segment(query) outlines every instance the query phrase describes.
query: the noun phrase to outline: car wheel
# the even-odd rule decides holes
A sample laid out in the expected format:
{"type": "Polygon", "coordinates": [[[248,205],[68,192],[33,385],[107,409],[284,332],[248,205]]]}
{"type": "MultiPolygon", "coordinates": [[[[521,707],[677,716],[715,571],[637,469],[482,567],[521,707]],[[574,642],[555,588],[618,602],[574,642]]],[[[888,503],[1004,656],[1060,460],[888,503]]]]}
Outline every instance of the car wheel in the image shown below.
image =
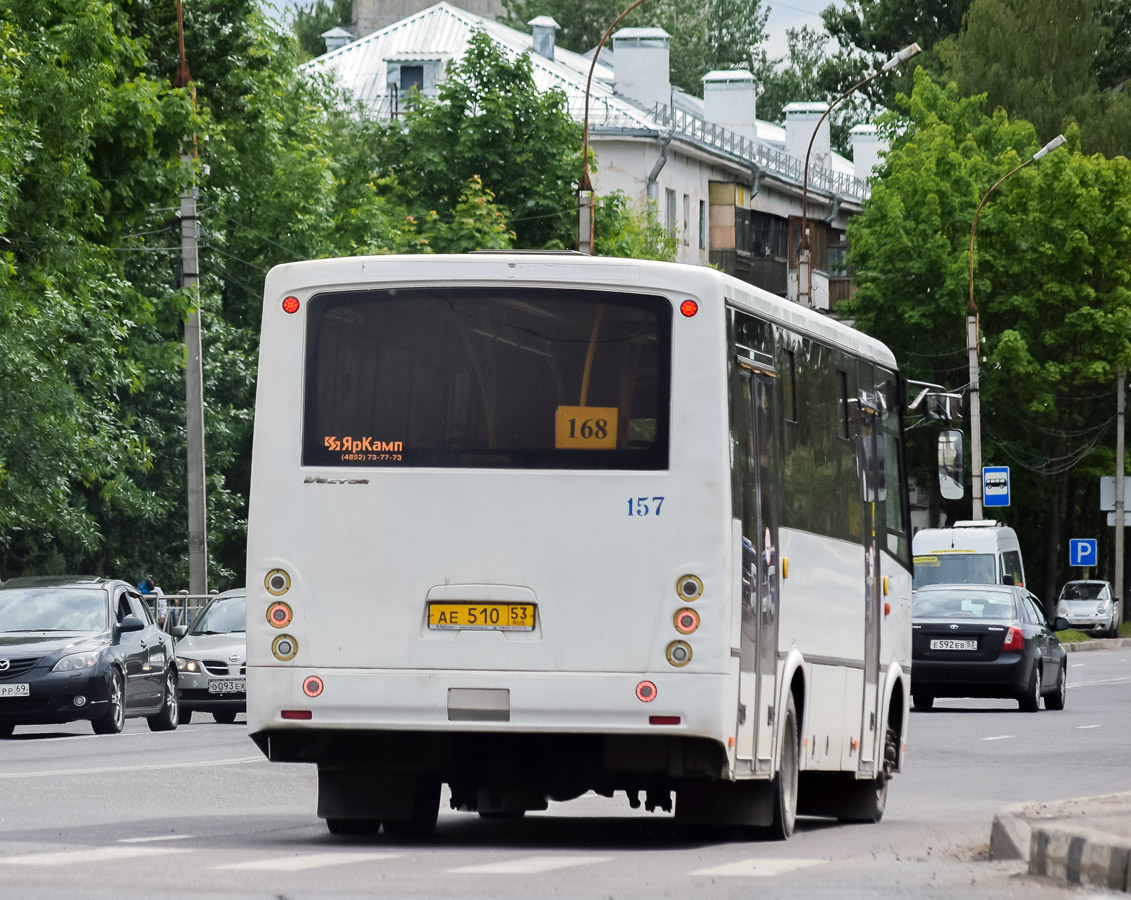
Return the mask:
{"type": "Polygon", "coordinates": [[[1045,705],[1047,709],[1056,710],[1062,710],[1065,708],[1066,696],[1066,662],[1059,667],[1057,683],[1054,692],[1048,695],[1045,699],[1045,705]]]}
{"type": "Polygon", "coordinates": [[[0,738],[6,738],[12,736],[14,729],[14,724],[0,723],[0,738]]]}
{"type": "Polygon", "coordinates": [[[1039,665],[1034,664],[1031,670],[1029,682],[1026,692],[1019,699],[1019,705],[1021,710],[1029,712],[1036,712],[1041,709],[1041,673],[1039,665]]]}
{"type": "Polygon", "coordinates": [[[183,708],[179,706],[178,712],[179,714],[179,724],[183,724],[186,725],[190,723],[192,718],[192,710],[183,708]]]}
{"type": "Polygon", "coordinates": [[[163,702],[161,710],[147,719],[150,730],[154,732],[175,730],[179,723],[179,709],[177,695],[177,687],[175,669],[171,668],[166,672],[163,702]]]}
{"type": "Polygon", "coordinates": [[[119,734],[123,729],[125,717],[124,694],[124,681],[121,671],[115,668],[112,671],[109,689],[108,707],[104,714],[99,718],[92,720],[92,728],[96,734],[119,734]]]}
{"type": "Polygon", "coordinates": [[[224,709],[215,711],[212,714],[215,721],[222,724],[229,724],[234,723],[237,715],[237,711],[233,710],[224,709]]]}
{"type": "Polygon", "coordinates": [[[912,694],[913,705],[916,710],[929,710],[933,707],[935,699],[933,695],[921,693],[912,694]]]}

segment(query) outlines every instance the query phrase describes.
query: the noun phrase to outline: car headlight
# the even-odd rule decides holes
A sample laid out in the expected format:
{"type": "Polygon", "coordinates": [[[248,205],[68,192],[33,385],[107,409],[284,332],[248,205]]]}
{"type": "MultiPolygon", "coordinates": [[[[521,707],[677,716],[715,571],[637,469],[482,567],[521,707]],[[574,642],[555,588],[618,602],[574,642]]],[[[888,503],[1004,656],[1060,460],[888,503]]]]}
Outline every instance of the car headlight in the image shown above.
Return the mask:
{"type": "Polygon", "coordinates": [[[100,655],[96,650],[68,655],[60,659],[52,668],[51,672],[61,672],[78,671],[97,667],[100,655]]]}
{"type": "Polygon", "coordinates": [[[182,657],[177,657],[176,661],[176,665],[179,672],[196,673],[202,671],[202,666],[200,662],[196,660],[182,657]]]}
{"type": "Polygon", "coordinates": [[[1066,604],[1063,601],[1058,604],[1057,611],[1057,615],[1063,617],[1068,617],[1068,609],[1066,604]]]}

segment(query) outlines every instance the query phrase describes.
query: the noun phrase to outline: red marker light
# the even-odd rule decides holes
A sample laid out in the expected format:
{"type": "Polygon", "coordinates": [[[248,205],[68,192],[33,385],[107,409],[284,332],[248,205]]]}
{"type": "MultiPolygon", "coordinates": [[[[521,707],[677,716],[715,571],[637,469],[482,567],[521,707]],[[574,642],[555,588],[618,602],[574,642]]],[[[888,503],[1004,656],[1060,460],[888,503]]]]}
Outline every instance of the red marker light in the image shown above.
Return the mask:
{"type": "Polygon", "coordinates": [[[268,607],[267,616],[268,621],[273,627],[280,628],[286,627],[292,621],[293,613],[290,607],[286,604],[282,602],[277,602],[268,607]]]}
{"type": "Polygon", "coordinates": [[[642,681],[637,685],[635,693],[639,700],[646,703],[652,702],[656,698],[657,694],[656,685],[650,681],[642,681]]]}
{"type": "Polygon", "coordinates": [[[682,634],[690,634],[698,628],[700,623],[700,618],[698,613],[694,610],[686,608],[680,610],[675,614],[674,623],[676,630],[682,634]]]}
{"type": "Polygon", "coordinates": [[[698,305],[696,301],[689,299],[682,302],[680,306],[680,311],[682,315],[689,318],[695,316],[698,310],[698,305]]]}
{"type": "Polygon", "coordinates": [[[667,726],[678,725],[681,723],[681,716],[665,715],[653,715],[649,717],[649,724],[654,725],[669,725],[667,726]]]}
{"type": "Polygon", "coordinates": [[[1010,626],[1004,640],[1002,650],[1005,651],[1024,650],[1024,635],[1022,629],[1016,626],[1010,626]]]}
{"type": "Polygon", "coordinates": [[[300,307],[300,302],[295,296],[288,296],[283,300],[282,307],[285,313],[292,314],[296,313],[300,307]]]}
{"type": "Polygon", "coordinates": [[[289,720],[308,720],[312,719],[312,712],[309,710],[281,710],[281,718],[289,720]]]}
{"type": "Polygon", "coordinates": [[[323,692],[324,684],[321,678],[312,675],[305,679],[303,683],[303,689],[305,694],[310,697],[317,697],[323,692]]]}

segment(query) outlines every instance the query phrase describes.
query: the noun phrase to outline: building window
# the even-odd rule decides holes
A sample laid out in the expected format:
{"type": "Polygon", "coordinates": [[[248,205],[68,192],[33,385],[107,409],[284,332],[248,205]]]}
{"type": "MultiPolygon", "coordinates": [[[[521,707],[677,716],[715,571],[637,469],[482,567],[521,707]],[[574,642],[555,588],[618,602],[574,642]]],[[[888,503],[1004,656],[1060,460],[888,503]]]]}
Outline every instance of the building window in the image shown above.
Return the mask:
{"type": "Polygon", "coordinates": [[[424,88],[424,65],[401,65],[400,70],[400,83],[399,88],[402,94],[406,94],[414,87],[419,91],[423,92],[424,88]]]}
{"type": "Polygon", "coordinates": [[[699,249],[704,251],[707,247],[707,231],[708,227],[707,206],[706,200],[699,200],[699,249]]]}
{"type": "Polygon", "coordinates": [[[685,246],[689,244],[690,224],[691,198],[686,192],[683,196],[682,238],[682,242],[685,246]]]}
{"type": "Polygon", "coordinates": [[[676,192],[672,189],[665,189],[665,226],[670,235],[675,235],[676,231],[676,192]]]}

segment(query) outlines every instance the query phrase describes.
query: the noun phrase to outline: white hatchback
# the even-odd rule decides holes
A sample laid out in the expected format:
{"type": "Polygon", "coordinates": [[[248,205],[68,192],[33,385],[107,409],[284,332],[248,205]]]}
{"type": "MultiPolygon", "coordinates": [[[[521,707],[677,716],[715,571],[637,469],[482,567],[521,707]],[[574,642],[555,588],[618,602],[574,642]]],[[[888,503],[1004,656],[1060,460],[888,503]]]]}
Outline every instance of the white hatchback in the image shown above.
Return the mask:
{"type": "Polygon", "coordinates": [[[1097,580],[1076,580],[1065,583],[1058,598],[1057,615],[1066,618],[1071,628],[1076,630],[1096,633],[1108,637],[1116,637],[1122,619],[1120,605],[1109,582],[1097,580]]]}

